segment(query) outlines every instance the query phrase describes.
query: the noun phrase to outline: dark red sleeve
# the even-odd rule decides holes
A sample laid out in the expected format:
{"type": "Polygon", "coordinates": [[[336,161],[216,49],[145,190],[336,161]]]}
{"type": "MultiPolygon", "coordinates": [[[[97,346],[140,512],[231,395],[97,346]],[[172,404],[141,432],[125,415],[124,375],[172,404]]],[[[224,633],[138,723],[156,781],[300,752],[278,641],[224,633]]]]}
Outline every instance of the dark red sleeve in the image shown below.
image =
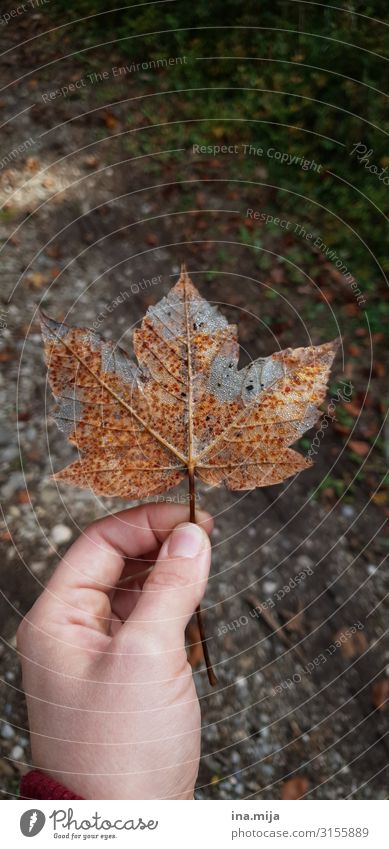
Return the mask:
{"type": "Polygon", "coordinates": [[[74,800],[83,798],[76,795],[49,776],[37,770],[32,770],[23,776],[20,783],[20,799],[53,799],[70,799],[74,800]]]}

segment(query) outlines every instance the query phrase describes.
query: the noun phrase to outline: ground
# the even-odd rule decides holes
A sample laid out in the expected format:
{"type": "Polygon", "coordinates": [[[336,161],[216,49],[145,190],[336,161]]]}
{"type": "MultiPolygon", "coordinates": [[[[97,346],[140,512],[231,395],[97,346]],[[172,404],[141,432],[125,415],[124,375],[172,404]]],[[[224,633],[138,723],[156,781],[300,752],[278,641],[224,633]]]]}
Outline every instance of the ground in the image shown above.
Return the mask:
{"type": "MultiPolygon", "coordinates": [[[[206,627],[219,684],[211,691],[202,667],[191,652],[203,716],[203,745],[197,798],[285,798],[293,794],[311,798],[385,798],[388,745],[382,700],[387,694],[388,647],[385,624],[387,580],[382,567],[387,496],[379,486],[384,466],[383,441],[376,443],[383,412],[384,373],[379,354],[370,375],[370,337],[353,292],[321,253],[310,253],[311,265],[293,272],[292,261],[303,240],[291,226],[260,224],[261,252],[250,239],[256,227],[247,209],[270,210],[284,221],[262,163],[257,168],[257,185],[236,182],[231,160],[207,159],[156,152],[141,153],[127,126],[128,99],[144,90],[138,76],[78,88],[72,96],[41,97],[86,76],[81,61],[58,62],[64,37],[59,31],[15,49],[16,44],[47,29],[47,20],[40,12],[2,31],[6,81],[0,99],[2,121],[1,220],[3,314],[0,358],[4,366],[1,389],[2,500],[4,507],[1,619],[4,639],[0,659],[3,674],[0,785],[4,797],[18,798],[18,778],[30,761],[27,719],[15,646],[16,629],[71,540],[96,517],[124,507],[126,503],[51,483],[49,475],[73,458],[73,451],[48,417],[49,397],[36,309],[41,303],[50,314],[82,326],[98,322],[98,331],[130,348],[132,331],[148,306],[161,298],[176,279],[182,260],[200,291],[239,326],[243,362],[282,347],[325,341],[341,334],[344,346],[335,363],[329,394],[336,412],[320,439],[313,469],[278,486],[240,494],[199,486],[198,499],[215,517],[212,575],[204,602],[206,627]],[[124,304],[112,309],[113,299],[125,291],[124,304]]],[[[95,68],[113,67],[123,61],[112,46],[93,53],[95,68]]],[[[148,127],[142,99],[131,103],[133,126],[148,127]]],[[[316,432],[309,431],[299,450],[308,451],[316,432]]],[[[170,495],[185,498],[185,487],[170,495]]]]}

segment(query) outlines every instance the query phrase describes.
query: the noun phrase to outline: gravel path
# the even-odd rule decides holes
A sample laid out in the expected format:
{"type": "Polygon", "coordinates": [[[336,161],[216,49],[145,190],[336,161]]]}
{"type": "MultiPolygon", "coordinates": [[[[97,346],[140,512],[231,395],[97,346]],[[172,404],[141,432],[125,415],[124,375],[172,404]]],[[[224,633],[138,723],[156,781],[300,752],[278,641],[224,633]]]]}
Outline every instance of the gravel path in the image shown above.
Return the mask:
{"type": "MultiPolygon", "coordinates": [[[[126,504],[70,488],[57,489],[48,476],[71,460],[74,452],[47,417],[46,377],[35,309],[42,303],[49,313],[79,325],[98,323],[99,330],[130,347],[132,330],[149,304],[161,298],[173,283],[183,257],[206,297],[226,303],[227,316],[240,319],[243,344],[252,357],[269,352],[270,339],[258,333],[255,317],[260,311],[257,286],[248,282],[244,290],[236,275],[244,267],[247,278],[259,276],[253,257],[240,245],[229,268],[213,279],[203,271],[222,267],[217,242],[197,244],[204,236],[204,210],[213,209],[212,223],[221,230],[234,225],[235,208],[251,204],[249,190],[243,200],[213,184],[190,188],[175,185],[175,169],[159,155],[160,176],[152,173],[149,159],[129,163],[131,141],[125,133],[128,107],[124,104],[108,108],[96,86],[74,98],[57,97],[55,105],[42,101],[42,93],[75,80],[82,71],[66,62],[38,71],[37,67],[61,55],[61,37],[53,35],[7,53],[5,64],[8,87],[1,94],[3,166],[0,171],[3,312],[0,357],[3,366],[0,390],[1,495],[4,506],[1,619],[4,640],[0,656],[3,671],[0,782],[3,795],[17,797],[18,777],[29,762],[28,729],[15,646],[15,628],[46,582],[62,552],[84,527],[96,518],[126,504]],[[125,303],[112,309],[113,299],[125,291],[125,303]],[[11,156],[29,138],[33,143],[11,156]],[[11,82],[22,73],[27,75],[19,84],[11,82]],[[192,216],[185,213],[187,206],[198,209],[192,216]],[[155,189],[152,183],[171,184],[155,189]]],[[[296,776],[306,798],[384,798],[387,794],[383,772],[388,759],[384,712],[378,709],[374,681],[385,687],[388,650],[385,633],[387,579],[378,567],[382,558],[382,512],[373,504],[366,508],[366,497],[327,502],[314,493],[340,450],[328,432],[313,470],[283,485],[242,495],[200,488],[200,502],[215,515],[213,570],[206,598],[206,625],[219,680],[218,689],[210,691],[202,668],[195,671],[204,719],[203,748],[198,791],[199,798],[279,798],[296,792],[296,776]]],[[[47,20],[39,13],[2,32],[4,50],[43,30],[47,20]]],[[[96,68],[115,61],[115,56],[94,53],[96,68]]],[[[196,181],[199,172],[188,158],[186,179],[196,181]]],[[[136,77],[123,87],[127,96],[137,94],[136,77]]],[[[292,345],[296,328],[290,325],[285,342],[292,345]]],[[[265,188],[256,197],[257,205],[267,199],[265,188]]],[[[140,104],[133,119],[145,122],[140,104]]]]}

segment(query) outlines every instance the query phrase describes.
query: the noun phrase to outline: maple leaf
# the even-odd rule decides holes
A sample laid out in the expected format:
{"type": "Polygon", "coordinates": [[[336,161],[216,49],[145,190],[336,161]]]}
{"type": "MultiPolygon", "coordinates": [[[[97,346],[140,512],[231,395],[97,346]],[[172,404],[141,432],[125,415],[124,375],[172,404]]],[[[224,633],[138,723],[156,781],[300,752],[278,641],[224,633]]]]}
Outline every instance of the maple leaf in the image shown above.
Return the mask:
{"type": "Polygon", "coordinates": [[[236,328],[201,296],[184,269],[177,283],[159,303],[149,308],[140,328],[134,332],[134,349],[138,362],[137,366],[122,348],[88,329],[72,328],[41,314],[46,359],[51,387],[58,404],[54,417],[58,426],[80,450],[79,460],[52,476],[55,480],[90,488],[97,494],[136,499],[164,492],[180,483],[188,474],[212,485],[225,484],[230,490],[247,490],[278,483],[310,466],[312,462],[288,447],[319,419],[318,405],[323,401],[330,368],[336,351],[337,341],[309,347],[283,350],[238,369],[239,348],[236,328]]]}
{"type": "MultiPolygon", "coordinates": [[[[195,476],[210,485],[225,484],[230,490],[247,490],[278,483],[313,464],[290,447],[320,416],[318,406],[324,399],[329,372],[338,342],[331,342],[317,346],[282,350],[238,370],[239,348],[236,327],[199,295],[183,266],[178,282],[159,303],[149,308],[140,328],[134,332],[134,349],[138,364],[132,361],[126,351],[89,329],[73,328],[40,314],[50,383],[58,405],[54,414],[57,425],[80,452],[79,459],[52,477],[56,480],[92,489],[97,494],[137,499],[167,491],[189,476],[190,520],[195,521],[195,476]]],[[[199,608],[198,621],[210,682],[216,682],[209,662],[199,608]]]]}

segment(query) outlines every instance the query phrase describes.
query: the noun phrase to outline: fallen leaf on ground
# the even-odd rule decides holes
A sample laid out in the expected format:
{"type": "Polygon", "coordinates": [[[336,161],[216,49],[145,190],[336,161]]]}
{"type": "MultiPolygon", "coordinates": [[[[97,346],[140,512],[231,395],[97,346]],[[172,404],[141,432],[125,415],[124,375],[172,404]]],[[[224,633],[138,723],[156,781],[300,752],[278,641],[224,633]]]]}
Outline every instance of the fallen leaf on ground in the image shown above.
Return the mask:
{"type": "Polygon", "coordinates": [[[309,783],[307,779],[303,776],[297,776],[292,778],[285,782],[282,788],[281,796],[282,800],[298,800],[302,798],[307,792],[309,788],[309,783]]]}
{"type": "Polygon", "coordinates": [[[347,444],[351,450],[359,456],[365,456],[369,453],[370,447],[369,443],[359,440],[350,440],[347,444]]]}
{"type": "Polygon", "coordinates": [[[389,679],[380,679],[379,681],[375,682],[372,688],[372,703],[374,707],[380,710],[383,710],[388,707],[389,701],[389,679]]]}
{"type": "Polygon", "coordinates": [[[105,124],[105,126],[109,129],[116,129],[119,123],[118,119],[115,116],[112,112],[108,111],[107,111],[103,113],[103,120],[105,124]]]}
{"type": "Polygon", "coordinates": [[[28,157],[26,160],[26,168],[32,172],[35,172],[39,170],[40,164],[38,159],[34,157],[28,157]]]}
{"type": "Polygon", "coordinates": [[[361,410],[361,406],[356,400],[352,400],[344,403],[341,405],[348,414],[356,418],[360,416],[361,410]]]}
{"type": "Polygon", "coordinates": [[[90,156],[85,157],[83,161],[85,166],[89,168],[93,169],[97,168],[99,164],[99,160],[96,156],[92,155],[88,155],[90,156]]]}
{"type": "Polygon", "coordinates": [[[340,651],[342,655],[345,659],[351,659],[364,653],[368,647],[368,643],[365,635],[362,631],[357,631],[354,633],[350,633],[347,628],[339,630],[334,637],[334,641],[338,640],[341,644],[340,651]]]}
{"type": "Polygon", "coordinates": [[[389,491],[385,490],[380,491],[372,494],[371,496],[371,500],[378,506],[386,506],[389,500],[389,491]]]}
{"type": "Polygon", "coordinates": [[[48,273],[44,274],[40,272],[34,272],[27,276],[26,281],[27,285],[32,288],[36,289],[40,289],[49,282],[49,278],[47,274],[48,273]]]}

